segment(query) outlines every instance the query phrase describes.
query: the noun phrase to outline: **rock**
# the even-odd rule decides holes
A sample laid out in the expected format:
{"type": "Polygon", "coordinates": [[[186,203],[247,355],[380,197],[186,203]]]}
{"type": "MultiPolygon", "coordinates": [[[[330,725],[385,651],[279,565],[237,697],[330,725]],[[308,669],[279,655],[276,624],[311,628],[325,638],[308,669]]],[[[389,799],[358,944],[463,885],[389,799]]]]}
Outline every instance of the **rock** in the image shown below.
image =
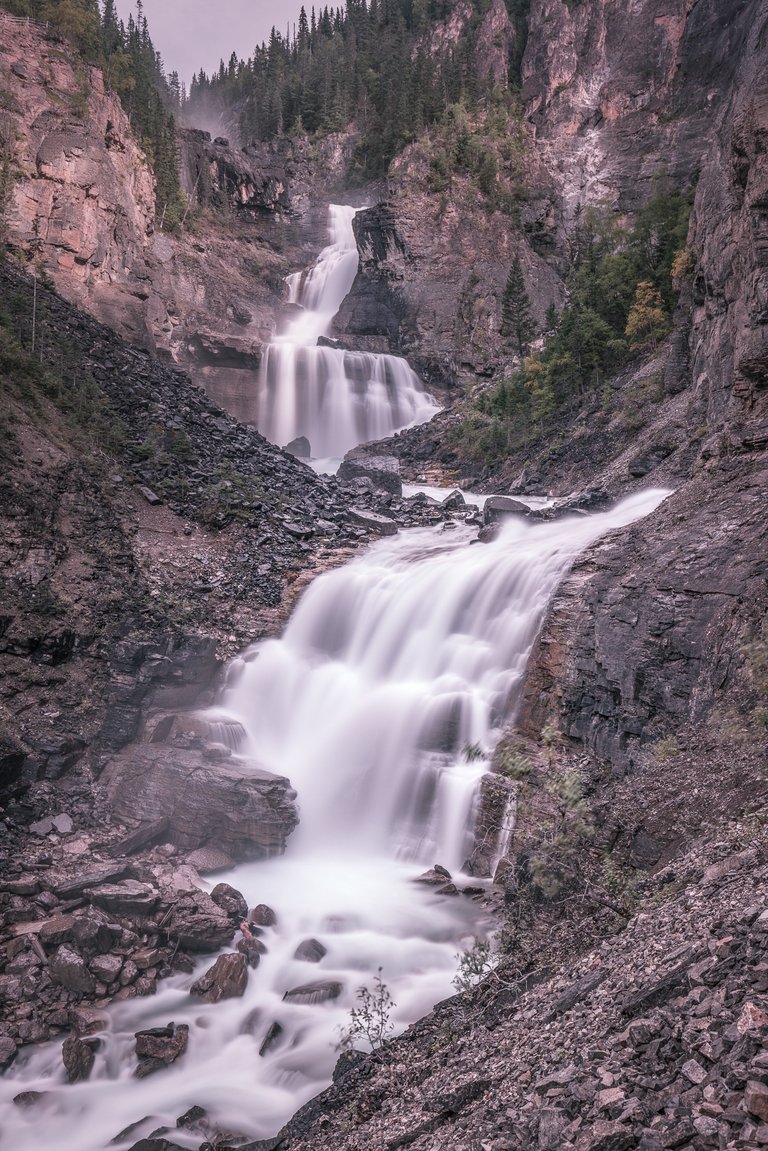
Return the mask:
{"type": "Polygon", "coordinates": [[[763,1083],[753,1080],[748,1082],[744,1094],[744,1107],[748,1113],[757,1117],[768,1124],[768,1087],[763,1083]]]}
{"type": "Polygon", "coordinates": [[[311,458],[311,448],[310,441],[304,436],[298,436],[285,445],[285,451],[300,459],[307,460],[311,458]]]}
{"type": "Polygon", "coordinates": [[[145,744],[131,748],[130,752],[114,757],[102,777],[107,786],[118,818],[150,821],[167,815],[170,840],[187,851],[209,845],[238,859],[263,858],[283,852],[287,838],[298,822],[295,793],[286,779],[262,770],[259,766],[234,756],[225,763],[207,764],[197,752],[162,745],[145,744]]]}
{"type": "Polygon", "coordinates": [[[88,1036],[96,1034],[106,1029],[109,1024],[109,1017],[105,1012],[91,1008],[83,1007],[77,1007],[71,1010],[69,1021],[74,1032],[80,1036],[88,1036]]]}
{"type": "Polygon", "coordinates": [[[360,508],[352,508],[349,512],[349,517],[353,523],[358,524],[362,527],[379,535],[387,536],[397,534],[399,529],[395,520],[375,512],[360,508]]]}
{"type": "Polygon", "coordinates": [[[4,1071],[11,1065],[15,1058],[17,1053],[17,1044],[11,1039],[5,1036],[0,1036],[0,1071],[4,1071]]]}
{"type": "Polygon", "coordinates": [[[205,847],[196,849],[187,856],[187,861],[199,874],[209,874],[218,871],[231,870],[235,864],[233,858],[218,848],[210,845],[205,847]]]}
{"type": "Polygon", "coordinates": [[[463,494],[460,490],[456,489],[442,500],[442,506],[447,509],[452,510],[460,510],[466,508],[466,501],[463,494]]]}
{"type": "Polygon", "coordinates": [[[192,985],[190,992],[210,1003],[217,1003],[223,999],[238,998],[244,994],[248,978],[248,964],[245,956],[239,953],[222,955],[205,974],[192,985]]]}
{"type": "Polygon", "coordinates": [[[299,960],[315,963],[319,962],[327,954],[327,950],[324,945],[314,938],[310,938],[301,942],[296,949],[293,958],[299,960]]]}
{"type": "Polygon", "coordinates": [[[268,1029],[265,1037],[259,1049],[259,1055],[263,1057],[278,1045],[284,1029],[278,1022],[273,1022],[268,1029]]]}
{"type": "Polygon", "coordinates": [[[92,993],[95,989],[95,980],[87,967],[83,957],[66,944],[62,944],[51,958],[49,965],[49,971],[54,982],[73,992],[92,993]]]}
{"type": "Polygon", "coordinates": [[[173,1063],[186,1051],[189,1035],[189,1027],[184,1024],[176,1025],[172,1022],[165,1027],[149,1029],[135,1033],[138,1064],[135,1072],[136,1078],[143,1078],[173,1063]]]}
{"type": "Polygon", "coordinates": [[[370,480],[374,488],[386,491],[396,496],[402,496],[402,481],[399,473],[400,467],[398,457],[367,454],[364,449],[354,449],[347,454],[339,467],[337,474],[340,480],[351,481],[362,478],[370,480]]]}
{"type": "Polygon", "coordinates": [[[702,1083],[707,1077],[707,1072],[698,1061],[691,1059],[684,1063],[681,1069],[683,1075],[693,1084],[698,1085],[702,1083]]]}
{"type": "Polygon", "coordinates": [[[88,895],[93,903],[115,914],[131,918],[136,917],[149,916],[157,905],[159,898],[157,890],[150,885],[133,880],[126,880],[115,884],[104,884],[89,890],[88,895]]]}
{"type": "Polygon", "coordinates": [[[248,919],[250,923],[257,926],[266,927],[276,926],[277,920],[277,916],[272,908],[264,904],[259,904],[252,909],[248,915],[248,919]]]}
{"type": "Polygon", "coordinates": [[[194,891],[181,896],[173,907],[164,927],[170,938],[176,940],[182,948],[197,952],[215,951],[230,943],[235,933],[235,927],[232,921],[213,901],[209,895],[200,891],[194,891]]]}
{"type": "Polygon", "coordinates": [[[629,1151],[637,1145],[632,1130],[621,1122],[610,1120],[597,1120],[576,1141],[577,1151],[629,1151]]]}
{"type": "Polygon", "coordinates": [[[119,926],[110,922],[103,912],[95,908],[89,908],[81,914],[75,916],[71,931],[71,939],[76,950],[87,958],[110,950],[118,941],[122,932],[119,926]]]}
{"type": "Polygon", "coordinates": [[[52,819],[54,830],[62,835],[70,834],[74,829],[74,823],[71,817],[66,814],[60,814],[52,819]]]}
{"type": "Polygon", "coordinates": [[[529,517],[530,513],[529,507],[521,502],[505,496],[492,496],[486,500],[483,512],[483,519],[485,526],[495,523],[513,515],[529,517]]]}
{"type": "Polygon", "coordinates": [[[120,956],[109,954],[96,955],[91,961],[90,959],[89,968],[96,978],[109,985],[118,979],[123,965],[123,961],[120,956]]]}
{"type": "Polygon", "coordinates": [[[213,902],[231,917],[239,921],[247,917],[248,911],[248,905],[241,893],[226,883],[219,883],[212,890],[210,894],[213,902]]]}
{"type": "Polygon", "coordinates": [[[320,981],[302,985],[291,989],[284,994],[283,999],[288,1002],[314,1005],[338,998],[343,990],[343,984],[336,981],[320,981]]]}
{"type": "Polygon", "coordinates": [[[93,1040],[87,1041],[75,1035],[70,1035],[64,1042],[62,1050],[62,1056],[68,1082],[73,1083],[87,1080],[90,1076],[95,1060],[95,1049],[94,1044],[99,1042],[93,1040]]]}
{"type": "Polygon", "coordinates": [[[74,899],[84,894],[88,889],[122,879],[125,875],[127,870],[127,864],[117,864],[111,867],[102,868],[90,872],[86,872],[75,879],[65,881],[56,885],[54,889],[58,897],[63,900],[74,899]]]}
{"type": "Polygon", "coordinates": [[[750,1031],[762,1029],[768,1027],[768,1014],[762,1009],[752,1002],[747,1002],[744,1005],[737,1021],[737,1029],[740,1034],[744,1034],[750,1031]]]}

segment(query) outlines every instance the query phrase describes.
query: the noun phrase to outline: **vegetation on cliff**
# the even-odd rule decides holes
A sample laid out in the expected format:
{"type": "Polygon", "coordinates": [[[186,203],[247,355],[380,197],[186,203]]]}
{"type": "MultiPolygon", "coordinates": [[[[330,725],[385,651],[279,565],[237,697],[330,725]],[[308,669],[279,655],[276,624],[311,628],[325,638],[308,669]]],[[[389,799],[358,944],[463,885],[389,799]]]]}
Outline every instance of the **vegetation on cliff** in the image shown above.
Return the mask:
{"type": "MultiPolygon", "coordinates": [[[[540,351],[523,358],[519,369],[477,398],[465,419],[452,433],[454,445],[480,465],[493,467],[514,448],[549,434],[556,419],[571,409],[596,400],[611,403],[610,379],[636,354],[651,352],[671,327],[671,317],[677,294],[675,286],[685,262],[685,246],[691,197],[662,181],[628,229],[612,212],[593,206],[579,212],[571,237],[572,262],[566,279],[567,301],[559,315],[550,313],[551,328],[540,351]]],[[[514,317],[526,318],[527,304],[522,276],[514,277],[514,263],[510,273],[515,299],[506,301],[503,323],[522,353],[529,338],[519,339],[514,317]]]]}
{"type": "MultiPolygon", "coordinates": [[[[249,60],[238,60],[235,54],[210,77],[202,71],[193,79],[187,110],[195,119],[225,107],[238,107],[243,138],[267,140],[284,135],[319,134],[342,130],[354,121],[360,135],[355,164],[363,177],[380,176],[400,149],[442,116],[446,106],[465,100],[471,103],[486,95],[495,84],[478,49],[478,34],[491,0],[474,0],[468,25],[442,49],[436,49],[432,38],[436,25],[451,16],[453,5],[444,0],[349,0],[345,9],[312,8],[310,19],[302,6],[298,23],[286,37],[273,27],[269,42],[261,45],[249,60]]],[[[505,0],[516,31],[506,65],[511,85],[518,83],[521,55],[524,47],[528,0],[505,0]]]]}
{"type": "MultiPolygon", "coordinates": [[[[137,19],[130,15],[127,26],[117,16],[114,0],[105,0],[102,11],[97,0],[0,0],[0,5],[14,15],[31,18],[49,25],[52,30],[70,40],[81,54],[83,62],[101,67],[109,84],[119,96],[155,174],[157,187],[157,212],[164,225],[172,227],[180,221],[184,208],[180,184],[176,120],[182,101],[182,90],[176,72],[166,77],[160,56],[153,45],[141,0],[137,0],[137,19]]],[[[87,78],[84,72],[82,92],[73,111],[83,117],[87,114],[87,78]]]]}

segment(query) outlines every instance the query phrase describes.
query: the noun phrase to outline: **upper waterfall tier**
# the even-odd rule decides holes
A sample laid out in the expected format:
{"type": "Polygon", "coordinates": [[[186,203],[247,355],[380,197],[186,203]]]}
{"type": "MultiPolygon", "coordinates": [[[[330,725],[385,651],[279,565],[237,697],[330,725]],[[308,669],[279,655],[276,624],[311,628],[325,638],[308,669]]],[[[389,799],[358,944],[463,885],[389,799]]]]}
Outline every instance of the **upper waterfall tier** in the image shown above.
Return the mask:
{"type": "Polygon", "coordinates": [[[329,332],[334,317],[355,279],[359,259],[352,223],[356,209],[346,206],[330,205],[330,243],[307,272],[288,276],[289,299],[302,307],[284,332],[265,347],[256,385],[255,422],[264,436],[281,446],[302,435],[309,440],[315,458],[339,458],[357,444],[386,437],[403,428],[429,420],[439,408],[404,359],[389,355],[353,352],[317,345],[317,341],[329,332]]]}

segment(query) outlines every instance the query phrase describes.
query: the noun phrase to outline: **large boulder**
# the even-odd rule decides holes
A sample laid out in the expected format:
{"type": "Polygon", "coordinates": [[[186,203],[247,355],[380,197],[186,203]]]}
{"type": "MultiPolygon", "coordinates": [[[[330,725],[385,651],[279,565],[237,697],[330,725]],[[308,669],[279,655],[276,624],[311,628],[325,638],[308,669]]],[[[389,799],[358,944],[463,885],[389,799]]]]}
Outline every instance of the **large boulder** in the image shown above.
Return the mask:
{"type": "Polygon", "coordinates": [[[358,479],[369,479],[374,487],[398,496],[402,496],[402,481],[400,477],[399,460],[396,456],[370,455],[358,449],[354,449],[346,455],[338,470],[338,476],[341,480],[352,481],[358,479]]]}
{"type": "Polygon", "coordinates": [[[263,770],[253,762],[235,756],[214,764],[205,761],[198,752],[163,745],[147,744],[132,747],[114,757],[103,774],[116,816],[125,820],[149,821],[168,816],[168,838],[183,849],[192,850],[209,845],[224,851],[234,859],[262,858],[283,853],[288,836],[299,822],[294,793],[288,780],[263,770]]]}
{"type": "Polygon", "coordinates": [[[176,1025],[172,1022],[165,1027],[153,1028],[135,1033],[138,1064],[135,1072],[136,1078],[143,1078],[175,1062],[187,1049],[190,1028],[184,1024],[176,1025]]]}
{"type": "Polygon", "coordinates": [[[216,1003],[223,999],[242,997],[246,989],[248,977],[248,964],[246,956],[240,953],[232,953],[220,956],[212,967],[192,985],[190,992],[210,1003],[216,1003]]]}

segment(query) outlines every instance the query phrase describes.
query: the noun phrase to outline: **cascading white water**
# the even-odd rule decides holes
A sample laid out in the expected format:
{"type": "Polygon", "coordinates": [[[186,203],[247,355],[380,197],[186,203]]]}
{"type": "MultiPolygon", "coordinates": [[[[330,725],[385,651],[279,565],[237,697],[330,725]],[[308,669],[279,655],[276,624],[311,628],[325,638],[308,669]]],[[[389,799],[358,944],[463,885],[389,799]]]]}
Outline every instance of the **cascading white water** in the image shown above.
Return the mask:
{"type": "Polygon", "coordinates": [[[314,457],[340,459],[352,446],[385,437],[407,426],[428,421],[439,408],[405,361],[399,357],[316,346],[319,338],[328,333],[332,320],[356,278],[358,255],[352,224],[356,210],[347,206],[330,205],[330,242],[305,277],[298,273],[288,277],[290,302],[301,304],[303,310],[275,340],[265,348],[257,380],[256,426],[268,439],[283,446],[299,435],[308,437],[314,457]]]}
{"type": "MultiPolygon", "coordinates": [[[[609,530],[648,514],[668,493],[657,491],[631,497],[609,513],[538,525],[512,520],[492,544],[470,546],[470,529],[417,529],[379,543],[359,560],[319,578],[307,591],[282,639],[263,643],[234,664],[221,706],[209,718],[234,734],[244,729],[250,751],[268,767],[290,776],[299,793],[302,821],[284,858],[238,868],[228,879],[253,903],[266,902],[276,909],[279,922],[263,936],[268,948],[243,997],[210,1006],[191,999],[187,989],[212,958],[203,959],[196,974],[169,979],[154,998],[114,1006],[91,1081],[71,1086],[64,1084],[59,1044],[25,1052],[0,1084],[0,1149],[8,1151],[102,1151],[125,1126],[148,1117],[115,1147],[126,1148],[197,1103],[226,1129],[266,1138],[327,1081],[336,1058],[335,1043],[356,993],[380,966],[397,1003],[394,1020],[401,1029],[450,992],[460,937],[477,929],[480,908],[468,899],[440,895],[411,881],[429,863],[460,867],[469,845],[472,802],[482,768],[461,753],[468,742],[492,748],[503,719],[512,713],[526,660],[551,594],[578,552],[609,530]],[[132,1078],[134,1031],[172,1021],[190,1024],[190,1049],[173,1067],[141,1082],[132,1078]],[[313,980],[338,980],[344,992],[334,1001],[311,1005],[283,1001],[285,991],[313,980]],[[320,940],[328,952],[317,965],[294,959],[296,945],[310,936],[320,940]],[[29,1110],[14,1107],[9,1101],[22,1089],[48,1093],[29,1110]],[[280,1040],[264,1057],[258,1051],[275,1021],[283,1028],[280,1040]]],[[[174,1131],[171,1140],[184,1145],[184,1134],[174,1131]]]]}

